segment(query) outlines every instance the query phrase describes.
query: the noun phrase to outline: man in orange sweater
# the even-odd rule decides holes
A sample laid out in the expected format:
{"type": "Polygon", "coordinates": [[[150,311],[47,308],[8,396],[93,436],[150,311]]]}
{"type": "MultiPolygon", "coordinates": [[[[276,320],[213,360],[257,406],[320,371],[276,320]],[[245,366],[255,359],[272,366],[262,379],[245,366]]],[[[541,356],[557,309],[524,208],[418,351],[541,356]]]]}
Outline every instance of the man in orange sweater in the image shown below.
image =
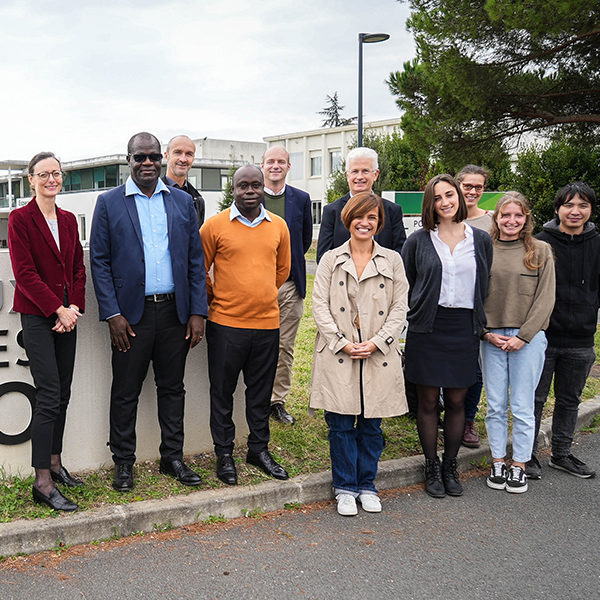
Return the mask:
{"type": "Polygon", "coordinates": [[[246,417],[249,429],[247,462],[258,467],[270,476],[284,480],[288,478],[286,470],[276,462],[268,451],[270,400],[278,360],[279,326],[278,288],[289,278],[291,259],[289,231],[284,220],[265,210],[263,205],[264,189],[263,174],[259,168],[249,165],[240,168],[234,174],[232,187],[234,198],[232,206],[206,221],[201,230],[206,262],[209,311],[206,335],[208,350],[211,408],[210,424],[217,461],[217,477],[229,485],[237,485],[237,474],[233,458],[235,427],[232,417],[234,392],[241,371],[246,385],[246,417]],[[212,267],[212,278],[207,275],[212,267]]]}

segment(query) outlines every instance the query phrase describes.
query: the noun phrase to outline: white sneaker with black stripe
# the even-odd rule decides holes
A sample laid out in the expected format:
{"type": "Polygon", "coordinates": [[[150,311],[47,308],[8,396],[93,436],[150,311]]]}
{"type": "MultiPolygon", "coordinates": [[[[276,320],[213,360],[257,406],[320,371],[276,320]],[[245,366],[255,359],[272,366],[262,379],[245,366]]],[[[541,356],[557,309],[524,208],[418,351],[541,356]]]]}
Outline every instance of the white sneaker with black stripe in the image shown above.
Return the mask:
{"type": "Polygon", "coordinates": [[[512,493],[522,493],[526,492],[528,488],[526,471],[519,466],[511,465],[506,483],[506,491],[512,493]]]}
{"type": "Polygon", "coordinates": [[[504,462],[494,461],[491,468],[491,472],[486,481],[489,488],[500,490],[504,490],[506,486],[507,478],[508,475],[506,465],[504,462]]]}

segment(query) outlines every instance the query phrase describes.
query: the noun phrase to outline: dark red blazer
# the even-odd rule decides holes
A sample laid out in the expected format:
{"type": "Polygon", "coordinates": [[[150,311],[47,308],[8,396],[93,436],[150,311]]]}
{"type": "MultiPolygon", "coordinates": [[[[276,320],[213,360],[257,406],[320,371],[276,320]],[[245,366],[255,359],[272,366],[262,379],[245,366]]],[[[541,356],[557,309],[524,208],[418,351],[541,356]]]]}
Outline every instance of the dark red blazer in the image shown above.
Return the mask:
{"type": "Polygon", "coordinates": [[[14,312],[39,315],[47,317],[51,315],[63,304],[64,289],[67,289],[69,302],[76,305],[83,313],[85,306],[85,286],[86,276],[83,261],[83,251],[79,239],[76,219],[73,214],[56,207],[60,245],[59,251],[45,218],[40,210],[34,197],[28,204],[10,213],[8,227],[8,241],[12,267],[16,282],[13,307],[14,312]]]}

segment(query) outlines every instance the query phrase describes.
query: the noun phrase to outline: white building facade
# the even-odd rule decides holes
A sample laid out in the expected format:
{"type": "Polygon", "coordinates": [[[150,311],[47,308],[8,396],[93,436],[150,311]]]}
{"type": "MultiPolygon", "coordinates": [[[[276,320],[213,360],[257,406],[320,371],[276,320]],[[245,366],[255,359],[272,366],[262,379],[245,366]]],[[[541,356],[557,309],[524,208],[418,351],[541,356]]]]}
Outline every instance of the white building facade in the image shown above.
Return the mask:
{"type": "MultiPolygon", "coordinates": [[[[351,145],[356,144],[357,136],[357,125],[353,124],[334,128],[324,128],[300,132],[264,137],[267,147],[278,145],[284,146],[290,154],[291,169],[286,181],[291,185],[309,193],[313,204],[313,223],[316,227],[320,222],[323,207],[326,202],[327,191],[331,175],[340,168],[348,153],[351,145]]],[[[400,118],[366,122],[362,125],[364,133],[378,135],[391,134],[400,127],[400,118]]]]}

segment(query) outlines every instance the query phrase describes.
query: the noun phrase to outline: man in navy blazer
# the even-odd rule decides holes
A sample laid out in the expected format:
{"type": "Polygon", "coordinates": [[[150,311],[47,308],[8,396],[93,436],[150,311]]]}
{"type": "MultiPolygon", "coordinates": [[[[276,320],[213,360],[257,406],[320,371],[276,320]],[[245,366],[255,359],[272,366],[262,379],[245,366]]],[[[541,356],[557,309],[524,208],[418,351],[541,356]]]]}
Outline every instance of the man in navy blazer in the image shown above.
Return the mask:
{"type": "MultiPolygon", "coordinates": [[[[317,262],[319,262],[324,253],[331,249],[338,247],[350,238],[350,234],[341,221],[341,212],[351,196],[360,192],[370,191],[379,174],[377,153],[372,148],[360,147],[350,151],[346,158],[346,175],[351,192],[324,207],[320,227],[317,250],[317,262]]],[[[406,239],[402,209],[399,204],[384,200],[385,221],[383,229],[374,238],[381,246],[400,252],[406,239]]]]}
{"type": "Polygon", "coordinates": [[[303,311],[303,300],[306,295],[306,262],[304,256],[312,242],[312,221],[311,202],[309,194],[286,184],[285,180],[291,166],[287,150],[281,146],[274,146],[267,149],[262,159],[261,168],[265,179],[264,196],[265,207],[270,211],[285,219],[290,233],[291,253],[291,266],[290,277],[279,290],[278,299],[280,314],[280,335],[278,364],[271,399],[271,416],[282,423],[294,424],[294,417],[285,409],[285,400],[291,386],[294,344],[303,311]]]}
{"type": "Polygon", "coordinates": [[[183,463],[184,370],[188,350],[199,342],[204,334],[204,319],[207,314],[206,280],[203,250],[192,200],[187,193],[165,185],[160,179],[162,157],[160,143],[151,133],[135,134],[129,141],[127,158],[131,174],[126,183],[98,197],[93,218],[90,245],[91,270],[101,319],[108,321],[112,346],[112,381],[110,415],[110,446],[115,464],[114,489],[129,492],[133,487],[133,465],[135,461],[136,435],[135,429],[138,399],[151,360],[153,364],[158,400],[158,417],[161,429],[160,472],[173,476],[184,485],[200,485],[201,478],[183,463]]]}

